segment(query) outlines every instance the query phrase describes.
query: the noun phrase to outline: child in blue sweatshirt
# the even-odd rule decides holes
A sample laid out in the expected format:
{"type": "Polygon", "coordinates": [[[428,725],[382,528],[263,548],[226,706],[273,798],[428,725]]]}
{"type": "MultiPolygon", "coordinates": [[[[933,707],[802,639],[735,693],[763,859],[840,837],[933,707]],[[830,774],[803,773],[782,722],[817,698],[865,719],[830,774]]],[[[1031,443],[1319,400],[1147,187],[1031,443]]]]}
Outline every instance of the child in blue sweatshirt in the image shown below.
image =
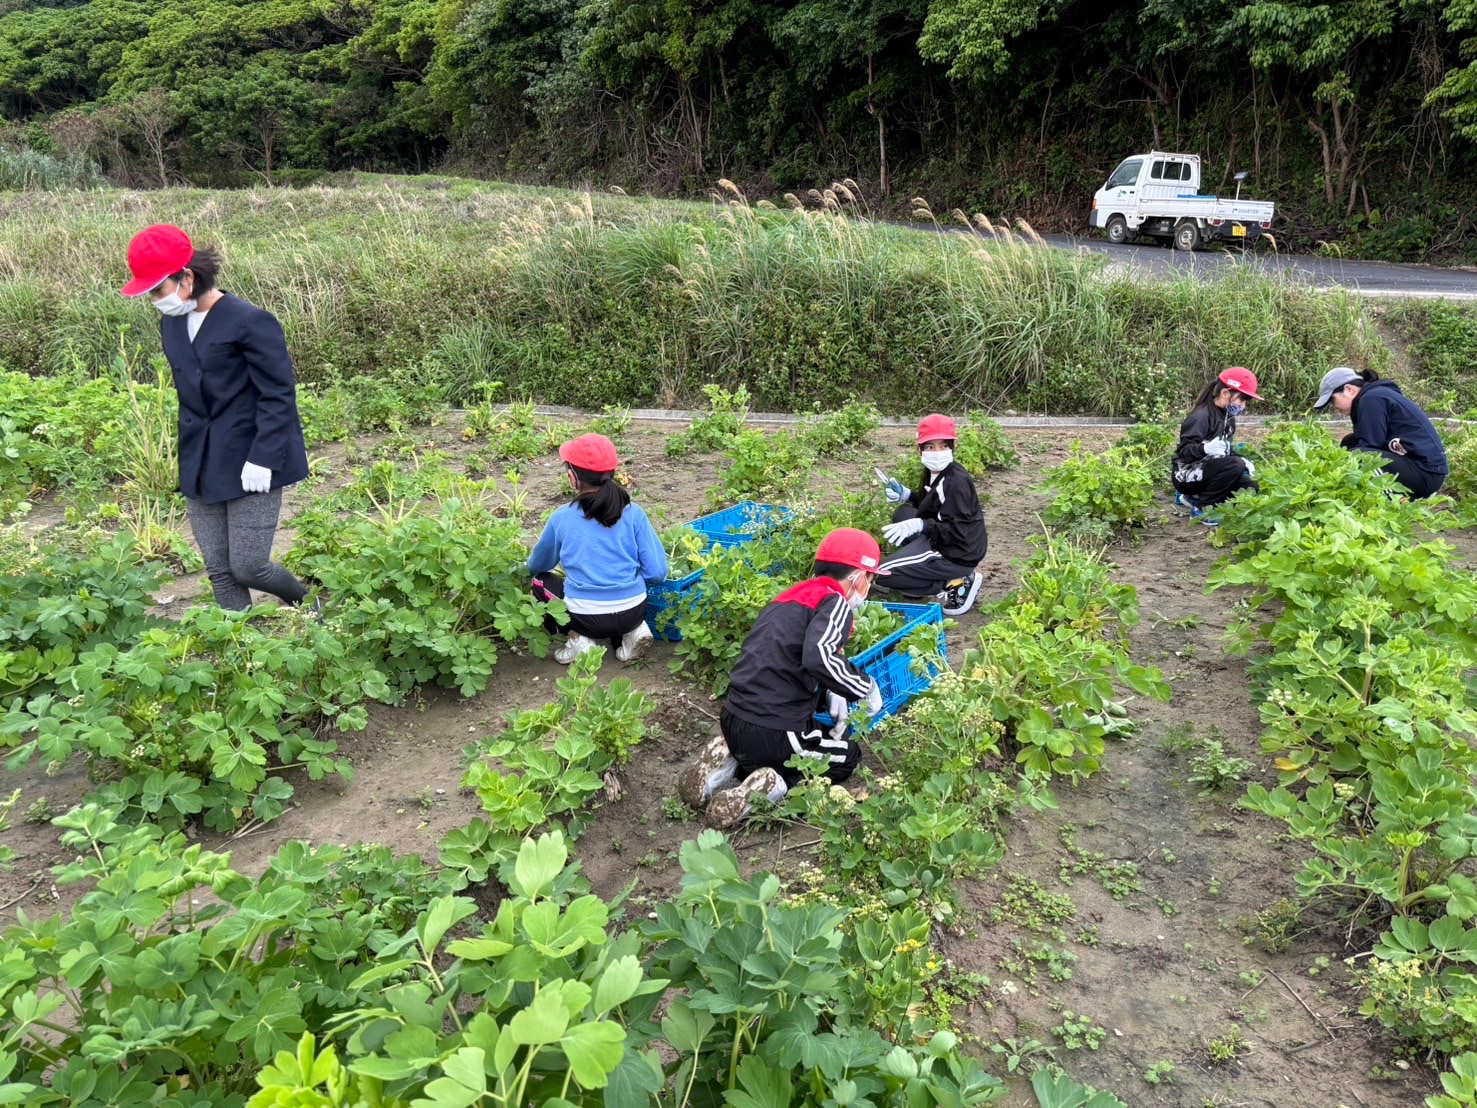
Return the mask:
{"type": "MultiPolygon", "coordinates": [[[[654,637],[645,622],[647,587],[665,581],[668,570],[666,553],[647,515],[613,479],[619,463],[613,442],[599,434],[586,434],[562,445],[559,452],[567,467],[576,499],[554,511],[528,560],[534,597],[542,601],[563,598],[569,613],[569,641],[554,652],[555,660],[565,665],[604,642],[617,643],[616,656],[626,662],[642,656],[654,637]],[[563,576],[551,571],[562,564],[563,576]]],[[[545,622],[552,634],[560,629],[551,616],[545,622]]]]}

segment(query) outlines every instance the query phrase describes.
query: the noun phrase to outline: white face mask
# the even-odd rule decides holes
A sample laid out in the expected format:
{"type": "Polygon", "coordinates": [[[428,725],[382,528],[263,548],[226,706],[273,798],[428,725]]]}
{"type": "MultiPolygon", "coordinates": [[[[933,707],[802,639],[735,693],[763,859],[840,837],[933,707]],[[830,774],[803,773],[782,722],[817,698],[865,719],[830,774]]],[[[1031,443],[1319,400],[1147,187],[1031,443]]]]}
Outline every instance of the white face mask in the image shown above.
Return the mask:
{"type": "Polygon", "coordinates": [[[154,307],[166,316],[181,316],[187,314],[196,309],[196,301],[192,299],[187,301],[180,299],[177,291],[152,302],[154,307]]]}
{"type": "Polygon", "coordinates": [[[845,596],[846,603],[852,612],[857,612],[866,603],[867,597],[860,590],[860,585],[858,580],[854,578],[851,583],[852,591],[845,596]]]}
{"type": "Polygon", "coordinates": [[[920,458],[927,471],[937,473],[945,469],[953,462],[953,451],[948,449],[943,450],[921,451],[920,458]]]}

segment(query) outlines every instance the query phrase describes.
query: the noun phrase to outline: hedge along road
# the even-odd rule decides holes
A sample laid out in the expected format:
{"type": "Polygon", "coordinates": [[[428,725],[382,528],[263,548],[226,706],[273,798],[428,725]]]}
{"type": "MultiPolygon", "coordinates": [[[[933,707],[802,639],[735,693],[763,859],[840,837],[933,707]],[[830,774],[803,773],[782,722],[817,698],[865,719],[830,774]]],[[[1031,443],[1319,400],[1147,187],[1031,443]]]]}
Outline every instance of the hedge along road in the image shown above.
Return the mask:
{"type": "MultiPolygon", "coordinates": [[[[1346,288],[1370,297],[1396,297],[1430,299],[1477,300],[1477,269],[1348,260],[1318,256],[1277,254],[1265,247],[1244,256],[1237,250],[1204,250],[1187,253],[1152,244],[1111,244],[1099,238],[1049,234],[1043,238],[1051,247],[1067,250],[1085,250],[1107,256],[1112,267],[1133,268],[1157,277],[1187,274],[1214,276],[1228,266],[1251,265],[1317,289],[1346,288]]],[[[965,232],[963,228],[918,224],[906,224],[920,230],[965,232]]]]}

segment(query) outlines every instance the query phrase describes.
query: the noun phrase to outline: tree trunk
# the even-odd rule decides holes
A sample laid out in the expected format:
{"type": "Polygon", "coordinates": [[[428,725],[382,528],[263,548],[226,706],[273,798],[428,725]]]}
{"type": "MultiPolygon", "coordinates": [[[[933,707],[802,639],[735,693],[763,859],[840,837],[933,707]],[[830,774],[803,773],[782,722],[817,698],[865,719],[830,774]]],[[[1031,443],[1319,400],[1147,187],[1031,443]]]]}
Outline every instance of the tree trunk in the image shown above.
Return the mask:
{"type": "Polygon", "coordinates": [[[261,127],[260,132],[262,140],[265,165],[265,178],[269,188],[275,187],[273,158],[274,152],[274,129],[268,124],[261,127]]]}
{"type": "Polygon", "coordinates": [[[1315,119],[1310,117],[1307,121],[1308,127],[1320,138],[1324,171],[1324,190],[1326,203],[1331,209],[1336,202],[1335,186],[1333,168],[1333,157],[1329,137],[1325,128],[1320,125],[1315,119]]]}
{"type": "Polygon", "coordinates": [[[1259,179],[1261,175],[1261,115],[1259,110],[1260,90],[1256,82],[1256,71],[1254,66],[1251,71],[1252,90],[1253,132],[1253,152],[1254,172],[1259,179]]]}
{"type": "Polygon", "coordinates": [[[879,192],[882,197],[890,196],[890,187],[886,140],[885,116],[877,108],[871,97],[870,89],[874,84],[874,58],[869,54],[867,63],[868,69],[867,74],[869,87],[868,100],[868,110],[877,118],[878,132],[879,166],[879,192]]]}

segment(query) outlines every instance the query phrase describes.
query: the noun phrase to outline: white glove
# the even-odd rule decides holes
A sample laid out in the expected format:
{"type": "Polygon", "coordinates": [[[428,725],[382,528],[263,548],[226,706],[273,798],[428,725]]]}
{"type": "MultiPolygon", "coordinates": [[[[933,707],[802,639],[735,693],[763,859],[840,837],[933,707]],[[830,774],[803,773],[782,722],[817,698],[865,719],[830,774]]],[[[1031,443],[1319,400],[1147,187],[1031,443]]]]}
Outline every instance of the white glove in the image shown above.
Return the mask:
{"type": "Polygon", "coordinates": [[[1243,458],[1246,468],[1248,476],[1255,478],[1255,466],[1251,459],[1243,458]]]}
{"type": "Polygon", "coordinates": [[[883,533],[887,541],[895,547],[900,547],[914,537],[922,532],[924,528],[924,521],[920,518],[913,518],[889,524],[883,528],[883,533]]]}
{"type": "Polygon", "coordinates": [[[1398,437],[1390,440],[1388,444],[1388,449],[1393,453],[1399,456],[1407,456],[1408,452],[1398,437]]]}
{"type": "Polygon", "coordinates": [[[909,499],[909,491],[902,483],[894,478],[889,478],[884,487],[884,495],[888,502],[894,504],[901,504],[909,499]]]}
{"type": "Polygon", "coordinates": [[[270,490],[272,479],[272,470],[247,461],[243,466],[241,474],[241,480],[244,491],[250,493],[263,493],[270,490]]]}
{"type": "Polygon", "coordinates": [[[1214,439],[1205,443],[1203,448],[1205,456],[1210,457],[1226,457],[1231,451],[1231,447],[1229,442],[1223,439],[1214,439]]]}
{"type": "Polygon", "coordinates": [[[850,707],[847,701],[836,693],[827,692],[827,711],[836,725],[843,725],[849,715],[850,707]]]}
{"type": "Polygon", "coordinates": [[[874,678],[866,697],[868,708],[873,717],[882,712],[885,706],[883,696],[879,685],[874,678]]]}

